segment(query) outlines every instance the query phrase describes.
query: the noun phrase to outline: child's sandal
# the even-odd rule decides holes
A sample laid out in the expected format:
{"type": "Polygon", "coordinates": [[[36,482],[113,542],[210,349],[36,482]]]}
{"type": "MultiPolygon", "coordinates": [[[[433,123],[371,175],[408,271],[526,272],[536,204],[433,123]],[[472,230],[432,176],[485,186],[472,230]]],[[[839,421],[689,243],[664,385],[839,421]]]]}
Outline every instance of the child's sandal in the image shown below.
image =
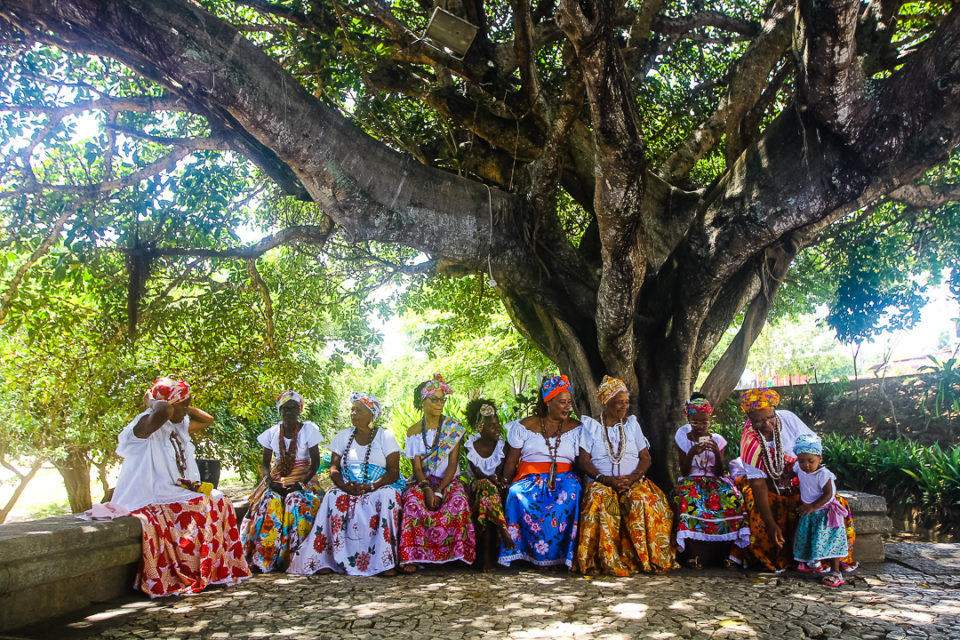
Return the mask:
{"type": "Polygon", "coordinates": [[[823,585],[831,587],[838,587],[846,583],[843,577],[840,573],[831,572],[825,575],[824,575],[821,581],[823,585]]]}

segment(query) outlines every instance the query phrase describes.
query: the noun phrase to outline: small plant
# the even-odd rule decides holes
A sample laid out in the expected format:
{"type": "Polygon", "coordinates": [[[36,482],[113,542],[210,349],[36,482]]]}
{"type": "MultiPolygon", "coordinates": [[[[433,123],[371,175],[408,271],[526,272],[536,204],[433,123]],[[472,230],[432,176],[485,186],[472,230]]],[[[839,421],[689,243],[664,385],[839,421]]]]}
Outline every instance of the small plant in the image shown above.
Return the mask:
{"type": "Polygon", "coordinates": [[[960,366],[957,366],[957,356],[952,357],[941,363],[935,356],[928,356],[933,364],[920,367],[920,371],[931,375],[933,379],[933,385],[925,390],[921,402],[921,409],[927,414],[940,418],[943,413],[960,413],[960,366]],[[929,410],[931,402],[933,410],[929,410]]]}

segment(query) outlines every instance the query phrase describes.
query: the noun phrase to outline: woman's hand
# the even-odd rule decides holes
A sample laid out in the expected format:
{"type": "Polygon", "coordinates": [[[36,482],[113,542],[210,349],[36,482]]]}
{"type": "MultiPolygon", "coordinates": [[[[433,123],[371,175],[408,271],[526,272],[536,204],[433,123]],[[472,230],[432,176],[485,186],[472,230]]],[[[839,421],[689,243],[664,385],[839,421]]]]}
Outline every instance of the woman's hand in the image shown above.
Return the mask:
{"type": "Polygon", "coordinates": [[[428,486],[423,489],[424,499],[424,503],[428,510],[435,511],[439,506],[439,502],[435,493],[432,487],[428,486]]]}
{"type": "Polygon", "coordinates": [[[802,517],[814,511],[813,505],[801,502],[797,509],[797,514],[802,517]]]}
{"type": "Polygon", "coordinates": [[[287,489],[281,482],[274,480],[270,480],[268,484],[269,489],[279,494],[284,495],[287,493],[287,489]]]}
{"type": "Polygon", "coordinates": [[[782,548],[785,544],[785,539],[781,528],[775,523],[767,523],[767,529],[770,536],[778,548],[782,548]]]}

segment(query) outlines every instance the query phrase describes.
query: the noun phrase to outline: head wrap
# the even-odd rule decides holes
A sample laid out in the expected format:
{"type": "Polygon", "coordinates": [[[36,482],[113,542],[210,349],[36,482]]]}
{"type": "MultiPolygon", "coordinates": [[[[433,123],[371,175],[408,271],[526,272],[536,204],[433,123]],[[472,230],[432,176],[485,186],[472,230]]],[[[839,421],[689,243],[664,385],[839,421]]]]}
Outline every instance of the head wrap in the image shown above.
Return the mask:
{"type": "Polygon", "coordinates": [[[560,375],[551,377],[544,381],[541,390],[541,396],[544,402],[548,402],[564,391],[572,393],[572,388],[566,375],[560,375]]]}
{"type": "Polygon", "coordinates": [[[378,398],[371,394],[360,392],[355,392],[350,394],[350,403],[352,404],[358,401],[365,405],[370,410],[373,415],[373,421],[377,420],[382,414],[382,405],[378,398]]]}
{"type": "Polygon", "coordinates": [[[605,374],[598,388],[598,398],[604,405],[622,391],[628,391],[627,386],[623,380],[605,374]]]}
{"type": "Polygon", "coordinates": [[[298,403],[301,409],[304,407],[304,399],[297,392],[290,390],[292,391],[286,391],[279,395],[276,401],[276,407],[279,411],[280,407],[290,401],[294,401],[298,403]]]}
{"type": "Polygon", "coordinates": [[[494,416],[496,412],[494,408],[491,404],[485,403],[479,408],[479,415],[482,417],[487,417],[494,416]]]}
{"type": "Polygon", "coordinates": [[[421,399],[424,399],[438,391],[442,391],[444,395],[448,395],[452,393],[451,387],[446,383],[440,373],[434,373],[432,379],[425,384],[421,390],[421,399]]]}
{"type": "Polygon", "coordinates": [[[780,397],[779,393],[772,389],[753,389],[745,391],[741,395],[740,402],[742,410],[748,414],[754,411],[769,408],[775,409],[779,403],[780,397]]]}
{"type": "Polygon", "coordinates": [[[712,414],[712,405],[706,398],[696,398],[686,402],[685,407],[685,413],[688,415],[692,415],[696,413],[703,413],[712,414]]]}
{"type": "Polygon", "coordinates": [[[822,456],[823,451],[823,447],[821,438],[815,435],[805,434],[800,434],[797,439],[794,446],[794,453],[798,456],[803,453],[807,453],[822,456]]]}
{"type": "Polygon", "coordinates": [[[154,400],[160,400],[175,404],[183,401],[190,396],[190,388],[187,382],[183,381],[178,381],[168,377],[162,377],[157,379],[150,390],[150,393],[154,400]]]}

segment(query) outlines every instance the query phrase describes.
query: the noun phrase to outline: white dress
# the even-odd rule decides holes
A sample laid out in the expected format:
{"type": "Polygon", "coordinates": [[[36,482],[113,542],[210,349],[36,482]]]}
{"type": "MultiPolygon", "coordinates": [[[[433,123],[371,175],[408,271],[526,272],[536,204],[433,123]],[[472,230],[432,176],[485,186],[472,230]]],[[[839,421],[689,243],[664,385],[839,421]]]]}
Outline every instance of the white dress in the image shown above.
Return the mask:
{"type": "MultiPolygon", "coordinates": [[[[474,443],[481,438],[479,434],[473,434],[464,439],[464,446],[468,461],[474,465],[480,473],[487,477],[495,473],[505,456],[504,450],[505,442],[503,438],[499,438],[491,454],[487,457],[483,457],[474,449],[474,443]]],[[[474,480],[473,472],[468,464],[467,474],[474,480]]]]}
{"type": "MultiPolygon", "coordinates": [[[[703,476],[707,476],[711,477],[715,475],[713,470],[716,462],[714,453],[708,450],[696,455],[691,461],[691,466],[689,476],[694,477],[703,476]]],[[[684,453],[688,453],[695,443],[689,439],[688,435],[692,429],[691,425],[687,424],[678,429],[675,435],[675,443],[684,453]]],[[[728,442],[720,434],[709,434],[719,451],[723,452],[728,442]]]]}
{"type": "MultiPolygon", "coordinates": [[[[170,504],[184,502],[197,498],[199,494],[175,485],[178,479],[199,481],[200,477],[195,457],[195,448],[189,434],[189,415],[179,423],[166,422],[146,438],[140,438],[134,432],[134,428],[142,417],[152,413],[149,409],[136,416],[118,435],[117,455],[124,459],[111,502],[117,504],[131,512],[151,504],[170,504]],[[179,442],[185,461],[185,470],[182,474],[177,466],[177,451],[174,440],[179,442]]],[[[215,490],[211,497],[221,495],[215,490]]]]}
{"type": "Polygon", "coordinates": [[[624,426],[625,445],[621,461],[617,464],[612,461],[604,440],[604,428],[614,453],[618,450],[620,443],[619,429],[615,427],[605,427],[598,421],[588,415],[582,418],[580,448],[590,454],[591,461],[599,474],[607,476],[620,476],[632,474],[638,466],[640,452],[649,448],[649,444],[636,417],[632,415],[627,417],[624,426]]]}
{"type": "MultiPolygon", "coordinates": [[[[357,496],[350,496],[338,488],[331,489],[325,495],[313,527],[291,560],[287,573],[309,575],[323,569],[331,569],[339,573],[368,576],[377,574],[395,567],[397,563],[396,541],[400,523],[400,492],[395,485],[385,485],[373,492],[357,496]]],[[[386,457],[401,450],[390,430],[380,428],[368,446],[360,446],[354,440],[348,452],[344,451],[353,431],[351,427],[337,433],[329,447],[331,452],[341,456],[341,473],[345,480],[364,481],[362,467],[369,447],[367,482],[374,482],[386,472],[386,457]]]]}

